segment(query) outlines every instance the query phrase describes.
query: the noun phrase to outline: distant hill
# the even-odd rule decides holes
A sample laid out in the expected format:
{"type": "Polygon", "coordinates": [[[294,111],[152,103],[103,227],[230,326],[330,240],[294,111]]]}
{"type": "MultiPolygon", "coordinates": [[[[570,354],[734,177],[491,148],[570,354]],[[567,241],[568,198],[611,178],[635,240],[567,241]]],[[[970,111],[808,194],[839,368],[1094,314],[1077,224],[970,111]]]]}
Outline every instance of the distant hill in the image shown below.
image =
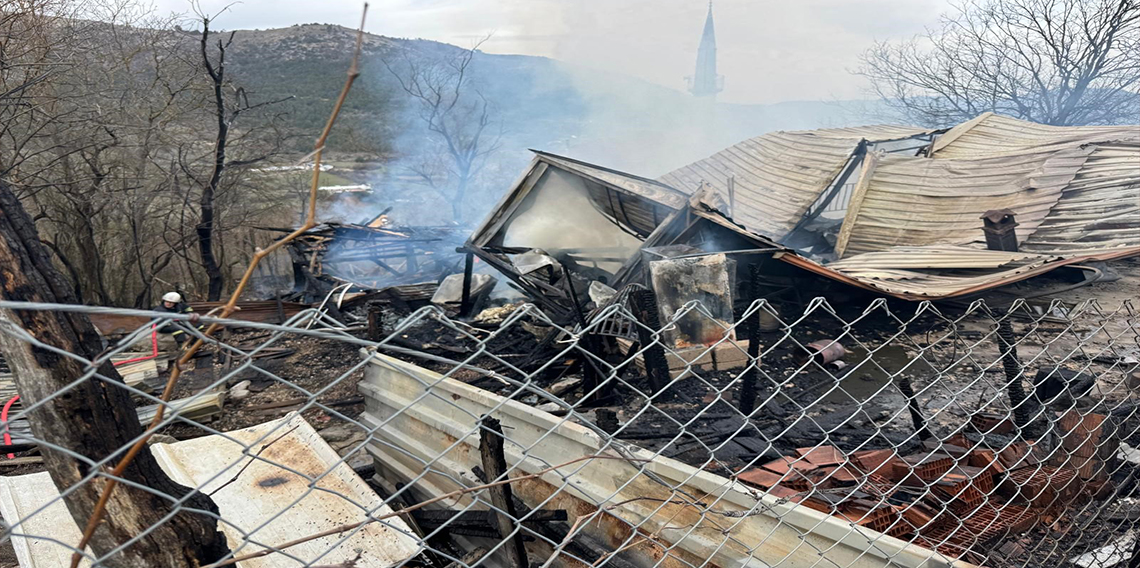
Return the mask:
{"type": "MultiPolygon", "coordinates": [[[[542,57],[477,53],[471,74],[503,123],[504,137],[495,170],[498,184],[508,184],[530,157],[527,148],[541,149],[652,177],[741,140],[775,130],[805,129],[867,123],[866,103],[790,102],[771,105],[712,104],[681,92],[623,75],[585,68],[542,57]]],[[[239,30],[227,58],[234,78],[258,100],[295,96],[281,107],[289,113],[287,123],[298,132],[318,133],[344,80],[355,39],[355,31],[335,25],[309,24],[269,30],[239,30]]],[[[410,140],[426,135],[414,108],[383,63],[386,58],[432,59],[459,52],[458,47],[433,41],[366,35],[361,75],[346,105],[345,114],[329,146],[333,152],[381,153],[388,161],[377,181],[380,187],[397,183],[410,140]]],[[[301,152],[311,145],[311,135],[298,138],[296,149],[301,152]]]]}

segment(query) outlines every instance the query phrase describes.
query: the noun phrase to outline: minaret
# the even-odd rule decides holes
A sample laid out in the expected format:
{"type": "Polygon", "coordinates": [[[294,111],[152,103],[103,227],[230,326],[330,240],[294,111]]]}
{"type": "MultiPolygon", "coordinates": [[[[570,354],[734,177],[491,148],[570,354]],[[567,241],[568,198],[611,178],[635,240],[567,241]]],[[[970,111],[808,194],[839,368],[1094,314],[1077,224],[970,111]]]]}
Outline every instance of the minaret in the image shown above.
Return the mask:
{"type": "Polygon", "coordinates": [[[690,92],[697,97],[708,97],[715,98],[716,94],[722,90],[723,77],[717,75],[716,62],[716,45],[712,9],[712,1],[710,0],[706,21],[698,51],[695,72],[690,81],[690,92]]]}

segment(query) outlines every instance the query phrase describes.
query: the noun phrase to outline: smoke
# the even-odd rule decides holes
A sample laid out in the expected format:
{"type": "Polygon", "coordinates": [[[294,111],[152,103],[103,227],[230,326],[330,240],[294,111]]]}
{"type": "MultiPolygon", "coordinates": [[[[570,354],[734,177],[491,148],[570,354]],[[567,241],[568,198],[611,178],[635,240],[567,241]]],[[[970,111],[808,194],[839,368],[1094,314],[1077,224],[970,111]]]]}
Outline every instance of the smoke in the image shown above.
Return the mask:
{"type": "MultiPolygon", "coordinates": [[[[646,177],[656,177],[743,140],[777,130],[797,130],[866,124],[868,115],[881,110],[877,103],[865,101],[802,101],[760,105],[721,103],[620,73],[539,57],[479,53],[473,59],[466,87],[487,101],[490,117],[485,143],[499,146],[481,162],[464,204],[463,225],[475,225],[487,215],[533,157],[528,149],[540,149],[646,177]]],[[[443,225],[455,223],[447,190],[456,183],[456,166],[439,136],[425,128],[421,106],[409,97],[396,97],[399,114],[389,118],[388,130],[398,134],[392,142],[395,154],[371,180],[376,192],[369,202],[374,213],[392,205],[391,217],[394,223],[413,225],[443,225]]],[[[687,35],[677,38],[685,54],[676,82],[691,72],[704,15],[703,5],[684,26],[687,35]]],[[[445,61],[461,52],[460,48],[419,40],[399,40],[396,48],[410,50],[419,61],[445,61]]],[[[568,30],[587,30],[579,20],[591,11],[562,8],[555,13],[567,20],[562,27],[568,30]]],[[[394,82],[390,69],[374,63],[368,74],[381,77],[389,89],[394,82]]],[[[560,50],[571,55],[578,52],[582,41],[573,31],[557,39],[579,47],[560,50]]],[[[718,37],[722,47],[734,34],[720,34],[722,28],[733,29],[730,18],[717,19],[718,37]]],[[[595,29],[581,33],[585,37],[610,32],[612,25],[594,21],[595,29]]],[[[729,74],[731,66],[721,66],[728,82],[738,79],[729,74]]],[[[625,53],[612,53],[613,58],[625,57],[625,53]]]]}

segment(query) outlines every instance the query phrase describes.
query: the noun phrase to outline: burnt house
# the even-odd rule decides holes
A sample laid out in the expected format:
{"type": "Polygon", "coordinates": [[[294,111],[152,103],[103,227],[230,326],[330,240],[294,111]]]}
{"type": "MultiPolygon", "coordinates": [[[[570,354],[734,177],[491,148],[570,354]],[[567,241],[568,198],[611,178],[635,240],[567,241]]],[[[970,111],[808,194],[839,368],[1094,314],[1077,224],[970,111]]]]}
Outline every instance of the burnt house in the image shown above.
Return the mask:
{"type": "Polygon", "coordinates": [[[988,113],[948,130],[884,126],[770,133],[740,143],[652,180],[541,151],[467,243],[467,250],[495,267],[549,310],[568,316],[591,300],[586,296],[593,282],[618,290],[632,283],[649,284],[646,261],[679,254],[725,253],[735,262],[735,287],[756,274],[761,295],[798,290],[801,282],[856,288],[905,300],[939,300],[971,297],[1058,269],[1074,270],[1083,279],[1082,265],[1140,254],[1140,130],[1136,127],[1058,127],[1035,124],[988,113]],[[993,246],[993,227],[986,227],[996,212],[1007,218],[1003,246],[993,246]]]}

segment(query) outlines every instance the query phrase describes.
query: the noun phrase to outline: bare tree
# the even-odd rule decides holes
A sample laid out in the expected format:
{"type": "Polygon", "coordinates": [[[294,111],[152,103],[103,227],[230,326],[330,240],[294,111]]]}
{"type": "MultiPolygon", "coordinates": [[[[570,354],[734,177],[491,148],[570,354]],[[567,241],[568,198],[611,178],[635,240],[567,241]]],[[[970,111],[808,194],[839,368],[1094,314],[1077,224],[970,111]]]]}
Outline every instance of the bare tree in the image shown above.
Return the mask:
{"type": "MultiPolygon", "coordinates": [[[[490,38],[485,38],[470,49],[428,60],[418,60],[410,50],[403,50],[401,61],[394,63],[385,58],[383,63],[418,107],[419,116],[425,127],[443,148],[435,154],[446,156],[445,167],[440,167],[435,160],[417,160],[411,172],[450,202],[454,221],[461,224],[466,220],[466,199],[475,179],[486,164],[487,158],[500,147],[502,135],[501,124],[494,120],[492,106],[471,78],[471,66],[481,44],[490,38]]],[[[433,155],[429,147],[421,153],[421,158],[433,155]]]]}
{"type": "MultiPolygon", "coordinates": [[[[202,191],[199,202],[199,222],[196,228],[198,246],[202,264],[208,278],[207,300],[214,301],[220,299],[224,283],[223,272],[214,251],[215,211],[218,191],[225,168],[231,164],[227,163],[226,153],[231,124],[244,112],[283,101],[287,99],[251,104],[244,89],[240,88],[232,89],[233,95],[227,98],[224,92],[228,87],[225,76],[225,60],[226,50],[233,42],[235,32],[231,32],[226,40],[217,41],[217,59],[212,61],[208,52],[210,18],[202,16],[203,26],[200,45],[203,64],[212,84],[217,131],[214,147],[212,171],[202,191]]],[[[243,161],[242,165],[248,165],[265,158],[263,157],[243,161]]]]}
{"type": "Polygon", "coordinates": [[[945,126],[991,111],[1041,123],[1059,125],[1115,124],[1137,121],[1140,110],[1140,0],[965,0],[956,7],[957,12],[943,16],[941,26],[907,42],[880,42],[863,54],[859,72],[870,80],[877,95],[918,125],[945,126]]]}

